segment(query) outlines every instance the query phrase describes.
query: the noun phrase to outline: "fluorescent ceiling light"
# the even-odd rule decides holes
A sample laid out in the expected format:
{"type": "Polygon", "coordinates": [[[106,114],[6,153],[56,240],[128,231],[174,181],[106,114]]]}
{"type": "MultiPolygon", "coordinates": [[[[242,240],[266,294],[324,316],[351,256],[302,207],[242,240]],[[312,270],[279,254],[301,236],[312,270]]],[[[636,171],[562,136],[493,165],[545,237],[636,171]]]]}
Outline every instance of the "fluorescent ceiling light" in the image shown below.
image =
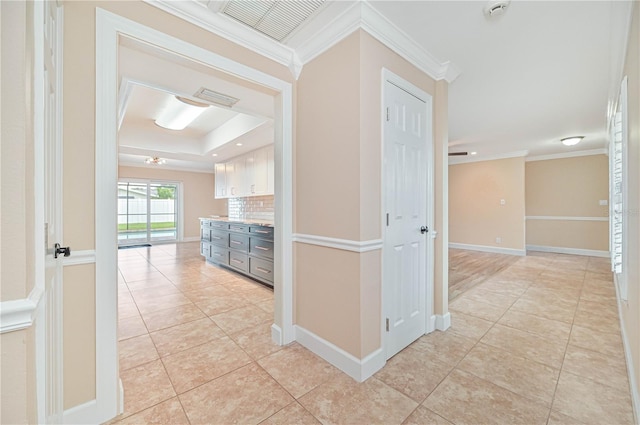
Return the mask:
{"type": "Polygon", "coordinates": [[[561,139],[561,142],[566,146],[572,146],[577,144],[585,137],[583,136],[571,136],[573,137],[569,137],[561,139]]]}
{"type": "Polygon", "coordinates": [[[207,109],[209,105],[197,102],[178,96],[172,96],[163,109],[155,121],[156,124],[161,127],[172,130],[182,130],[190,124],[207,109]]]}

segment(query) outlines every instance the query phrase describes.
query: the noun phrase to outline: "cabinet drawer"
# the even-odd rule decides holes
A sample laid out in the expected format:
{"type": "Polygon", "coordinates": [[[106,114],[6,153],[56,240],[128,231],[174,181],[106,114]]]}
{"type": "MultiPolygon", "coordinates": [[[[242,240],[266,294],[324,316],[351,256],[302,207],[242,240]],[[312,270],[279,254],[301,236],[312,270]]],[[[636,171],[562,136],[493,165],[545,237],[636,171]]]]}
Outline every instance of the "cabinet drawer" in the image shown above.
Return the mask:
{"type": "Polygon", "coordinates": [[[250,266],[250,273],[260,278],[268,281],[273,283],[273,262],[252,257],[249,258],[250,266]]]}
{"type": "Polygon", "coordinates": [[[248,272],[249,268],[248,261],[248,256],[245,254],[232,251],[229,251],[229,266],[236,268],[245,272],[248,272]]]}
{"type": "Polygon", "coordinates": [[[210,242],[215,245],[226,248],[227,247],[228,239],[228,234],[227,232],[214,229],[210,229],[210,242]]]}
{"type": "Polygon", "coordinates": [[[227,229],[227,223],[225,222],[214,221],[210,221],[209,224],[210,227],[214,229],[218,229],[225,230],[227,229]]]}
{"type": "Polygon", "coordinates": [[[230,232],[247,233],[248,233],[249,226],[247,225],[241,224],[231,223],[229,224],[228,225],[228,229],[230,232]]]}
{"type": "Polygon", "coordinates": [[[211,250],[211,246],[209,243],[205,242],[201,242],[201,247],[200,254],[206,258],[209,258],[210,256],[211,250]]]}
{"type": "Polygon", "coordinates": [[[208,226],[206,226],[201,227],[201,235],[200,239],[203,241],[209,241],[211,240],[210,235],[210,230],[208,226]]]}
{"type": "Polygon", "coordinates": [[[268,241],[253,237],[250,237],[249,244],[249,254],[261,257],[272,259],[274,254],[273,252],[274,246],[273,242],[268,241]]]}
{"type": "Polygon", "coordinates": [[[229,233],[229,239],[228,248],[235,250],[242,251],[246,254],[248,251],[249,241],[249,237],[244,235],[229,233]]]}
{"type": "Polygon", "coordinates": [[[227,249],[216,246],[211,246],[210,251],[210,259],[215,262],[217,263],[224,264],[228,264],[229,260],[229,256],[228,255],[229,251],[227,249]]]}
{"type": "Polygon", "coordinates": [[[257,226],[249,226],[249,234],[259,236],[266,239],[270,239],[273,240],[273,227],[257,226]]]}

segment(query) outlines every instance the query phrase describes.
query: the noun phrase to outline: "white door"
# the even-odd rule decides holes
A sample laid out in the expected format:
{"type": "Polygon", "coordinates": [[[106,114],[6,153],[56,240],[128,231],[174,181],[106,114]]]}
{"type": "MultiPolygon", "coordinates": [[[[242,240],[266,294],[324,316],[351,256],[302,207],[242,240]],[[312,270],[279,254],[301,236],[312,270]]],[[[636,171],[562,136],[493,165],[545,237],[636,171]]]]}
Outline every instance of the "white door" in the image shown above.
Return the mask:
{"type": "Polygon", "coordinates": [[[58,245],[62,242],[62,149],[61,126],[62,103],[60,98],[62,77],[60,73],[62,53],[62,8],[58,7],[55,1],[34,2],[34,115],[35,171],[37,250],[36,254],[37,284],[41,285],[44,308],[39,311],[36,324],[38,342],[37,347],[38,413],[40,423],[61,423],[63,410],[62,305],[62,259],[70,254],[58,245]]]}
{"type": "Polygon", "coordinates": [[[426,281],[427,171],[427,119],[425,102],[390,82],[385,80],[384,95],[386,114],[384,122],[384,160],[385,224],[383,264],[384,272],[384,302],[386,317],[386,337],[385,342],[387,359],[391,357],[425,333],[426,327],[426,281]]]}

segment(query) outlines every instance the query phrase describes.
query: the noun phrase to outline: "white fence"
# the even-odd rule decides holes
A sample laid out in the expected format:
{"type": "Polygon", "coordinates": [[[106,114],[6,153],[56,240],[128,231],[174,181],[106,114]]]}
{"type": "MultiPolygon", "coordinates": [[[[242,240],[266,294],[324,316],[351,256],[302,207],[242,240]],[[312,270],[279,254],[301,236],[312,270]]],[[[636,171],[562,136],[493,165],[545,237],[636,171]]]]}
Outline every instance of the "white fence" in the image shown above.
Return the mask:
{"type": "MultiPolygon", "coordinates": [[[[146,223],[147,219],[147,199],[118,199],[118,224],[135,223],[146,223]]],[[[175,207],[176,203],[174,199],[150,199],[151,223],[164,222],[176,222],[175,207]]]]}

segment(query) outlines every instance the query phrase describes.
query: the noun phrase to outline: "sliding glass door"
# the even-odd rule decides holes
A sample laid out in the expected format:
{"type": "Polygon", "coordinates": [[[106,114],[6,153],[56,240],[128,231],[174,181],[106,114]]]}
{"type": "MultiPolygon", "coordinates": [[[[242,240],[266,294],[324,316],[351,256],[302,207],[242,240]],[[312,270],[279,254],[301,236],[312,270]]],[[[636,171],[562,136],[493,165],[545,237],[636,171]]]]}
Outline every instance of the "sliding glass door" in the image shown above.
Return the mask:
{"type": "Polygon", "coordinates": [[[119,181],[118,186],[118,239],[119,245],[127,245],[158,242],[174,241],[178,240],[179,183],[152,181],[148,182],[132,181],[119,181]]]}

